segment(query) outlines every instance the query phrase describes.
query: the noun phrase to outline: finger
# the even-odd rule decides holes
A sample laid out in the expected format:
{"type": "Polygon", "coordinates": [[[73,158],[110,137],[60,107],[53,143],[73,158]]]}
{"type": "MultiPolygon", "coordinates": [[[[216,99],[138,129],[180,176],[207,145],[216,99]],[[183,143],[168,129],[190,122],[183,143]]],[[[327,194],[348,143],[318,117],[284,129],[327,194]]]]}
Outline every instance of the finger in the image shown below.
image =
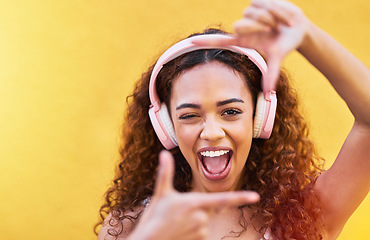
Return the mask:
{"type": "Polygon", "coordinates": [[[239,20],[234,23],[234,30],[236,34],[241,35],[252,34],[261,32],[264,33],[271,31],[272,27],[264,23],[253,20],[246,18],[242,18],[244,19],[239,20]]]}
{"type": "Polygon", "coordinates": [[[187,205],[191,208],[211,208],[220,209],[228,207],[233,207],[251,204],[255,203],[259,200],[259,196],[256,192],[248,191],[238,191],[236,192],[231,192],[209,193],[193,193],[192,195],[188,195],[193,200],[187,205]]]}
{"type": "Polygon", "coordinates": [[[263,82],[263,90],[269,92],[276,89],[276,85],[280,75],[280,69],[282,61],[284,57],[276,53],[269,53],[267,57],[267,62],[268,70],[265,79],[261,82],[263,82]]]}
{"type": "Polygon", "coordinates": [[[174,161],[173,157],[171,153],[165,150],[164,150],[160,152],[159,157],[159,166],[157,174],[157,177],[155,185],[155,195],[160,196],[166,195],[168,193],[174,190],[173,186],[174,168],[174,161]]]}
{"type": "Polygon", "coordinates": [[[186,216],[187,221],[188,223],[186,227],[185,226],[183,227],[189,231],[194,231],[204,227],[207,225],[209,219],[209,215],[203,210],[194,210],[196,211],[191,211],[191,213],[186,216]]]}
{"type": "Polygon", "coordinates": [[[231,37],[229,38],[212,38],[194,39],[193,38],[192,43],[196,45],[203,46],[218,47],[234,45],[238,42],[237,41],[232,35],[227,35],[231,37]]]}
{"type": "Polygon", "coordinates": [[[291,25],[291,18],[293,13],[297,7],[289,2],[276,0],[253,0],[252,2],[252,6],[264,9],[270,12],[279,22],[289,26],[291,25]]]}
{"type": "Polygon", "coordinates": [[[248,7],[243,13],[243,16],[246,18],[252,19],[267,25],[272,27],[272,28],[276,27],[277,23],[274,17],[268,10],[261,8],[252,7],[248,7]]]}

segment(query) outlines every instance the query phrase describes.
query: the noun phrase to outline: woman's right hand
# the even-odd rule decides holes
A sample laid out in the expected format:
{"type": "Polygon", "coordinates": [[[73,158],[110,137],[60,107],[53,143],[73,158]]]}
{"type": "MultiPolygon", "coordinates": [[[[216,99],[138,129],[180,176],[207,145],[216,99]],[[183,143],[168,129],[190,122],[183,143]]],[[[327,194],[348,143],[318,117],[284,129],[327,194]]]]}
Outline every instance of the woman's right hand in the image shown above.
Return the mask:
{"type": "Polygon", "coordinates": [[[193,192],[187,193],[181,193],[175,190],[173,186],[174,164],[174,160],[171,154],[167,151],[161,151],[159,158],[159,166],[154,195],[150,200],[150,204],[143,214],[134,230],[130,235],[128,239],[133,240],[202,240],[207,238],[208,232],[207,226],[209,217],[209,212],[220,210],[224,208],[233,207],[254,203],[259,200],[258,194],[254,192],[243,191],[235,192],[211,193],[197,193],[193,192]]]}

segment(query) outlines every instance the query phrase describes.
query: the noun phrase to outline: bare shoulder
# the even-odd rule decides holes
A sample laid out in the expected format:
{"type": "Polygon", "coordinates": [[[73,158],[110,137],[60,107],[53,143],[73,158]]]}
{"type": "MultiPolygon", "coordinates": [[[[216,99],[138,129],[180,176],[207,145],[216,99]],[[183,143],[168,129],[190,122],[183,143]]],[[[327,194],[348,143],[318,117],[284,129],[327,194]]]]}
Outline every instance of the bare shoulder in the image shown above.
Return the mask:
{"type": "Polygon", "coordinates": [[[133,229],[135,225],[134,223],[144,208],[138,208],[131,211],[124,212],[120,210],[111,211],[105,219],[102,225],[98,235],[98,240],[123,240],[127,238],[133,229]]]}

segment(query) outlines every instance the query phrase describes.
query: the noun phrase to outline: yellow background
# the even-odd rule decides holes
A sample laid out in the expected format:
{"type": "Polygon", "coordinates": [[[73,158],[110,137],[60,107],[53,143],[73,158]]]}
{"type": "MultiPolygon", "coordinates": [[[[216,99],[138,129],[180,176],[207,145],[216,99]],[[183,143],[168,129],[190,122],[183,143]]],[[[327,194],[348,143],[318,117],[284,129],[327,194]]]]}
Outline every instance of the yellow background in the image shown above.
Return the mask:
{"type": "MultiPolygon", "coordinates": [[[[98,209],[102,201],[102,196],[112,178],[117,152],[118,140],[125,98],[131,90],[134,82],[164,47],[176,40],[206,27],[221,24],[227,29],[238,19],[249,1],[239,0],[130,0],[77,0],[61,1],[39,0],[0,0],[0,204],[0,239],[8,240],[35,239],[41,240],[48,239],[95,239],[92,228],[97,219],[98,209]]],[[[312,127],[311,133],[317,144],[320,152],[331,164],[351,126],[353,120],[344,103],[320,74],[297,54],[291,54],[285,63],[296,80],[295,84],[304,99],[304,110],[309,117],[312,127]]],[[[314,22],[330,33],[366,64],[370,63],[369,0],[342,1],[332,0],[294,0],[314,22]]],[[[349,221],[339,239],[370,239],[370,199],[368,196],[349,221]]]]}

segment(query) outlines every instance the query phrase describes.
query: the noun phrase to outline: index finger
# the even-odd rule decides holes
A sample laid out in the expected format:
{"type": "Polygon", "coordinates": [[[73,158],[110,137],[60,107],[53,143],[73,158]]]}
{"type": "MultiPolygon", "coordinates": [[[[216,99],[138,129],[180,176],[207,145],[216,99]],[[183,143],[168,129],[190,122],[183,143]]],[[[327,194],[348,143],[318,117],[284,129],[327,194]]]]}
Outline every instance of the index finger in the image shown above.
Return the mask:
{"type": "Polygon", "coordinates": [[[291,3],[286,1],[274,0],[253,0],[251,4],[255,7],[265,9],[274,15],[275,19],[276,18],[282,23],[289,26],[292,26],[291,19],[294,15],[294,14],[298,9],[298,7],[297,7],[291,3]]]}
{"type": "Polygon", "coordinates": [[[225,36],[230,36],[230,38],[216,38],[198,39],[193,39],[191,42],[196,45],[202,46],[206,46],[219,47],[231,45],[237,45],[238,40],[233,36],[231,35],[227,35],[225,36]]]}
{"type": "Polygon", "coordinates": [[[192,193],[191,199],[188,206],[191,208],[214,208],[219,209],[227,207],[236,207],[251,204],[258,202],[260,198],[258,193],[251,191],[237,191],[233,192],[229,192],[209,193],[192,193]]]}

